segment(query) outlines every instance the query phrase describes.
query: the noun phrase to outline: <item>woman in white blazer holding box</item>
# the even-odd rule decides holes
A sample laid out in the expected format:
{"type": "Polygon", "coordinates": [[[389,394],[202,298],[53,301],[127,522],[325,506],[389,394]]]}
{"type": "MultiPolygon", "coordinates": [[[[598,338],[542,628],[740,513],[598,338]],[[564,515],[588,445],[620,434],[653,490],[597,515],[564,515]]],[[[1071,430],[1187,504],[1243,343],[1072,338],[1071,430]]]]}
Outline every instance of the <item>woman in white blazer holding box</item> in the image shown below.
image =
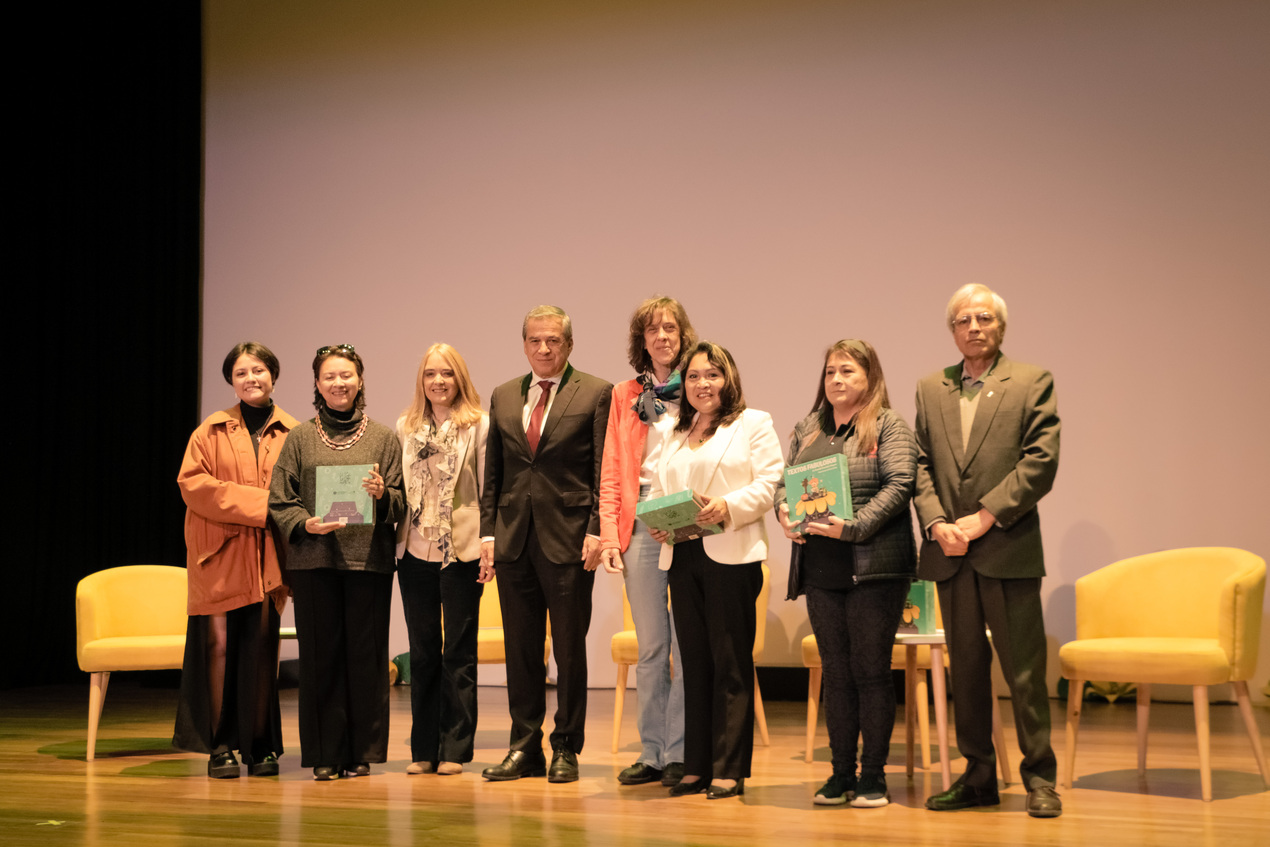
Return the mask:
{"type": "MultiPolygon", "coordinates": [[[[707,500],[696,520],[701,526],[723,523],[724,532],[662,548],[659,567],[668,569],[672,608],[682,654],[685,691],[685,737],[684,778],[670,792],[673,797],[705,792],[711,800],[744,793],[744,779],[750,775],[754,716],[752,651],[756,625],[755,603],[762,585],[762,565],[768,550],[764,519],[783,469],[783,457],[770,415],[746,408],[736,364],[727,349],[703,340],[686,357],[683,369],[684,403],[675,429],[666,433],[650,498],[690,489],[707,500]]],[[[653,531],[653,536],[664,543],[666,534],[653,531]]]]}

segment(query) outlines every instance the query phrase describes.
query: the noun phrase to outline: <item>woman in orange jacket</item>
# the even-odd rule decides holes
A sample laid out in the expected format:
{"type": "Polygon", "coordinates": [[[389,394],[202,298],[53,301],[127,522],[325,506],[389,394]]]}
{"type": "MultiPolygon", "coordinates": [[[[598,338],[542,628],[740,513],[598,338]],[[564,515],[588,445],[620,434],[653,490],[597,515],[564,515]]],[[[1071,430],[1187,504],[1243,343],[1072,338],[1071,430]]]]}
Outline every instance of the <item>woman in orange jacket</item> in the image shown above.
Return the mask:
{"type": "Polygon", "coordinates": [[[651,430],[673,426],[679,410],[681,387],[679,370],[684,354],[696,344],[695,332],[682,305],[670,297],[655,297],[645,300],[631,316],[627,357],[639,376],[614,386],[604,449],[600,491],[601,559],[607,572],[623,574],[639,646],[636,680],[639,707],[638,726],[642,749],[635,763],[621,772],[617,780],[626,786],[657,782],[667,786],[676,785],[683,772],[684,740],[684,689],[679,648],[668,608],[668,572],[658,568],[659,545],[634,516],[638,503],[647,498],[663,437],[651,430]]]}
{"type": "Polygon", "coordinates": [[[267,516],[271,471],[289,432],[299,421],[272,404],[271,395],[280,370],[277,357],[264,345],[245,341],[235,346],[223,361],[223,376],[234,389],[238,403],[209,417],[192,433],[177,480],[187,508],[185,527],[187,553],[189,622],[174,742],[175,747],[209,754],[208,775],[215,778],[236,778],[241,774],[236,749],[252,776],[275,776],[283,748],[277,690],[279,618],[288,594],[267,516]]]}

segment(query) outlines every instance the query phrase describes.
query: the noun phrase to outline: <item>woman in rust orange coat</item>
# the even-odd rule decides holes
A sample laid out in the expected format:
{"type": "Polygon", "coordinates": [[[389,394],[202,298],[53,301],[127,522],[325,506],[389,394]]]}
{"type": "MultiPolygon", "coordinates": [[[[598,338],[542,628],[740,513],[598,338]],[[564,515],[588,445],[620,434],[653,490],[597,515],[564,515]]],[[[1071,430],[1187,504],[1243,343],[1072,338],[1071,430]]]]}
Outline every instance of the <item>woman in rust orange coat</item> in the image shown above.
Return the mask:
{"type": "Polygon", "coordinates": [[[236,405],[207,417],[191,436],[177,481],[187,507],[186,528],[189,621],[174,746],[209,755],[208,775],[215,778],[235,778],[241,774],[237,751],[251,776],[276,776],[283,747],[277,689],[279,617],[288,595],[268,517],[269,484],[273,467],[288,434],[299,422],[272,403],[271,396],[280,368],[275,354],[256,341],[237,344],[224,359],[223,374],[238,398],[236,405]]]}

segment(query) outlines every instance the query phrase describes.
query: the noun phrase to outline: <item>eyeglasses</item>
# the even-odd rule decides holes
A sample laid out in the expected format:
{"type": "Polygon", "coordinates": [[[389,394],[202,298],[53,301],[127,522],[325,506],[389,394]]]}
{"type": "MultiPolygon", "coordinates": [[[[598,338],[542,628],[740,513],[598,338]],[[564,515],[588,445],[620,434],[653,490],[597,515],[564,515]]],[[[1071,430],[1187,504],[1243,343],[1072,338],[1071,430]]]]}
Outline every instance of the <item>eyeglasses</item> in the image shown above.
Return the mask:
{"type": "Polygon", "coordinates": [[[993,326],[996,323],[997,317],[991,313],[984,312],[976,314],[959,316],[950,323],[955,329],[962,330],[968,329],[971,325],[972,320],[976,321],[979,326],[985,328],[993,326]]]}
{"type": "Polygon", "coordinates": [[[355,347],[349,344],[340,344],[333,346],[325,346],[320,348],[316,351],[316,355],[321,356],[336,352],[340,352],[355,353],[355,347]]]}

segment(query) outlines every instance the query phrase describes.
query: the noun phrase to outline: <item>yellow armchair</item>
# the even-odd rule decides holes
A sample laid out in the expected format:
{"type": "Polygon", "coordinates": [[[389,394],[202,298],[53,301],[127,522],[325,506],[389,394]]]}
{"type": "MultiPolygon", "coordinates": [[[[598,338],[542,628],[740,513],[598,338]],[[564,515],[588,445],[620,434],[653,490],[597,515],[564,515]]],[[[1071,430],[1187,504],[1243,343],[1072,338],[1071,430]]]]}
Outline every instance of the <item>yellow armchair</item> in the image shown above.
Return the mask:
{"type": "Polygon", "coordinates": [[[1076,581],[1077,640],[1062,646],[1059,653],[1062,675],[1070,681],[1067,723],[1067,763],[1065,785],[1070,786],[1074,777],[1074,762],[1084,682],[1088,680],[1113,680],[1138,684],[1137,714],[1138,772],[1145,776],[1147,731],[1152,683],[1192,685],[1199,754],[1202,798],[1212,800],[1208,716],[1208,685],[1231,683],[1264,781],[1270,786],[1270,773],[1251,709],[1247,683],[1256,668],[1266,570],[1265,560],[1249,552],[1233,548],[1209,547],[1171,550],[1139,556],[1109,565],[1076,581]]]}
{"type": "MultiPolygon", "coordinates": [[[[479,623],[477,637],[477,664],[506,664],[505,652],[504,631],[496,577],[485,585],[479,605],[479,623]]],[[[551,650],[550,620],[548,616],[544,649],[544,669],[549,659],[551,650]]]]}
{"type": "Polygon", "coordinates": [[[98,728],[111,671],[174,669],[182,668],[187,624],[187,570],[179,567],[138,565],[111,568],[89,575],[78,583],[76,595],[77,655],[80,669],[91,674],[86,759],[93,762],[98,728]]]}

